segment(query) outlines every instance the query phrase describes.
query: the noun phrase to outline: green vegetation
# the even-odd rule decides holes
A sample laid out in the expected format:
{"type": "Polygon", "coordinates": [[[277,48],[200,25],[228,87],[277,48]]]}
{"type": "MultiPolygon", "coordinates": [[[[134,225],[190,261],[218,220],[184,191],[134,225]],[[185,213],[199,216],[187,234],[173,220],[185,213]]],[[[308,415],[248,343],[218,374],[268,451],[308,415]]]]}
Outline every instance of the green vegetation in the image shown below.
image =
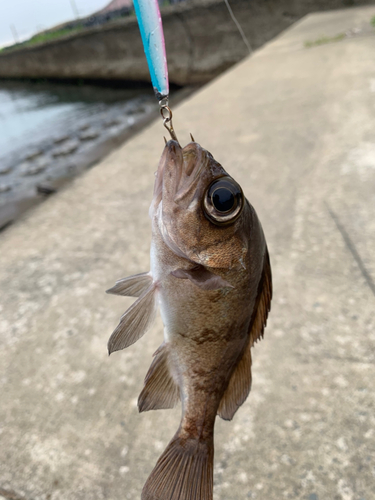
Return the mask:
{"type": "Polygon", "coordinates": [[[41,33],[35,35],[31,38],[23,43],[24,46],[32,45],[36,43],[42,43],[47,41],[52,40],[71,33],[82,29],[83,27],[84,26],[80,25],[70,29],[67,29],[67,28],[54,31],[47,32],[41,33]]]}
{"type": "Polygon", "coordinates": [[[374,28],[375,28],[375,16],[371,19],[371,23],[374,28]]]}
{"type": "Polygon", "coordinates": [[[26,47],[31,46],[35,44],[42,43],[52,40],[57,39],[64,36],[81,30],[83,27],[82,25],[78,25],[72,28],[66,28],[60,29],[53,31],[38,33],[29,39],[23,42],[19,43],[0,49],[0,52],[8,51],[26,47]]]}
{"type": "Polygon", "coordinates": [[[330,37],[323,36],[318,39],[314,41],[306,41],[304,44],[305,48],[310,48],[316,46],[337,42],[342,40],[346,37],[345,33],[340,33],[340,34],[330,37]]]}

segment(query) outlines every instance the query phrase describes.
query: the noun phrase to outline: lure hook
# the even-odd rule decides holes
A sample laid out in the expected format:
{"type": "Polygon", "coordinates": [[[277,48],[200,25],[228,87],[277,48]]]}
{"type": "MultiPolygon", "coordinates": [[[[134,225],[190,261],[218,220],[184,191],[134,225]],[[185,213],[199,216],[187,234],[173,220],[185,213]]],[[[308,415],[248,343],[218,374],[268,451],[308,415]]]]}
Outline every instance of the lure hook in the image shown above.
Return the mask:
{"type": "Polygon", "coordinates": [[[168,105],[168,100],[169,99],[165,98],[159,101],[160,108],[160,112],[163,120],[163,124],[164,126],[168,131],[172,139],[173,140],[179,143],[179,142],[173,127],[172,118],[173,116],[172,111],[168,105]]]}

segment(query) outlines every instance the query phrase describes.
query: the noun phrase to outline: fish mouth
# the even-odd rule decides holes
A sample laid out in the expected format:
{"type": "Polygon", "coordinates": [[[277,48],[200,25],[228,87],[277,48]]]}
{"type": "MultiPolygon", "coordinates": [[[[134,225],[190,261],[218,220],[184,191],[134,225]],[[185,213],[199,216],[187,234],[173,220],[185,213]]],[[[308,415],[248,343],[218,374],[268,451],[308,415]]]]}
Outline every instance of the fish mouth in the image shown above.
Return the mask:
{"type": "Polygon", "coordinates": [[[179,240],[177,226],[182,219],[184,213],[196,210],[205,184],[204,180],[208,153],[199,144],[192,142],[182,148],[177,141],[169,140],[166,144],[160,160],[155,180],[153,201],[150,208],[150,217],[156,219],[164,241],[174,253],[190,261],[188,257],[177,242],[179,240]]]}
{"type": "Polygon", "coordinates": [[[199,181],[207,163],[207,155],[209,155],[199,144],[192,142],[182,148],[177,141],[171,140],[166,143],[157,171],[154,188],[153,206],[155,210],[161,201],[167,201],[178,205],[182,208],[186,208],[199,196],[198,189],[199,181]]]}
{"type": "Polygon", "coordinates": [[[200,194],[200,190],[198,189],[200,181],[207,165],[207,152],[200,147],[197,143],[189,143],[182,151],[183,162],[182,163],[182,170],[177,189],[175,193],[175,203],[180,204],[189,205],[200,194]]]}
{"type": "Polygon", "coordinates": [[[166,143],[157,170],[155,173],[155,179],[153,196],[153,200],[150,209],[150,216],[152,209],[156,210],[160,203],[163,197],[163,183],[164,173],[166,169],[166,165],[172,160],[173,163],[175,163],[175,159],[180,156],[179,151],[181,148],[178,142],[171,140],[166,143]]]}

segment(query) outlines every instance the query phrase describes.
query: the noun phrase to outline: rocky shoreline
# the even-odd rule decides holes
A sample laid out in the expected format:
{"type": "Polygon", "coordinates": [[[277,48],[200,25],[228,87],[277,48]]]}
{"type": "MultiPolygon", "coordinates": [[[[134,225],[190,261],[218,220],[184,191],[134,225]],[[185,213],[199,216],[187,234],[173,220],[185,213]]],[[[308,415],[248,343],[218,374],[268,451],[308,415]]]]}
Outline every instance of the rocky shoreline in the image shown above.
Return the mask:
{"type": "MultiPolygon", "coordinates": [[[[97,163],[111,151],[119,146],[147,125],[158,116],[158,109],[156,101],[152,95],[147,95],[127,103],[122,103],[93,115],[91,120],[86,119],[78,120],[67,132],[57,134],[51,133],[50,137],[46,140],[17,151],[5,158],[0,159],[0,231],[10,224],[29,208],[39,203],[62,188],[70,181],[83,172],[97,163]]],[[[174,105],[194,91],[193,86],[176,92],[173,96],[174,105]]]]}

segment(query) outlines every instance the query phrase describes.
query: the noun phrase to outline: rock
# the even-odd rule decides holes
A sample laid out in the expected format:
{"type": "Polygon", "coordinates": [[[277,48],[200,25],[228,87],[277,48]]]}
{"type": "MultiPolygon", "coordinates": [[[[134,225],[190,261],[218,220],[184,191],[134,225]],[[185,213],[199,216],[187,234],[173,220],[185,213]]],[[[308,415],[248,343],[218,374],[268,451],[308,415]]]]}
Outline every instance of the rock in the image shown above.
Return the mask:
{"type": "Polygon", "coordinates": [[[10,191],[12,188],[13,187],[9,184],[0,184],[0,194],[3,193],[10,191]]]}
{"type": "Polygon", "coordinates": [[[109,128],[116,127],[121,124],[121,121],[117,119],[113,119],[108,121],[103,124],[104,128],[109,128]]]}
{"type": "Polygon", "coordinates": [[[36,188],[38,193],[41,194],[46,195],[50,195],[56,193],[57,190],[51,186],[45,185],[37,185],[36,188]]]}
{"type": "Polygon", "coordinates": [[[36,175],[41,172],[45,169],[44,167],[40,166],[31,165],[24,169],[23,170],[21,174],[21,175],[26,176],[31,176],[36,175]]]}
{"type": "Polygon", "coordinates": [[[83,141],[87,141],[96,139],[100,134],[99,133],[99,132],[93,129],[87,129],[80,134],[80,140],[83,141]]]}
{"type": "Polygon", "coordinates": [[[10,171],[14,168],[10,166],[7,166],[0,168],[0,175],[4,175],[10,172],[10,171]]]}
{"type": "Polygon", "coordinates": [[[26,162],[27,161],[31,161],[35,159],[43,154],[43,151],[41,149],[37,149],[32,151],[25,157],[26,162]]]}
{"type": "Polygon", "coordinates": [[[69,139],[69,135],[62,135],[64,136],[57,137],[54,141],[55,144],[61,144],[65,142],[69,139]]]}
{"type": "Polygon", "coordinates": [[[52,152],[53,157],[67,156],[68,155],[74,152],[78,149],[79,145],[79,141],[72,139],[63,144],[62,146],[56,149],[52,152]]]}
{"type": "Polygon", "coordinates": [[[110,128],[108,132],[111,136],[115,136],[119,134],[123,128],[122,126],[114,126],[110,128]]]}
{"type": "Polygon", "coordinates": [[[25,176],[29,176],[36,175],[44,171],[47,167],[47,162],[46,158],[41,158],[36,162],[31,164],[27,163],[26,162],[22,164],[20,168],[21,172],[21,175],[25,176]]]}

